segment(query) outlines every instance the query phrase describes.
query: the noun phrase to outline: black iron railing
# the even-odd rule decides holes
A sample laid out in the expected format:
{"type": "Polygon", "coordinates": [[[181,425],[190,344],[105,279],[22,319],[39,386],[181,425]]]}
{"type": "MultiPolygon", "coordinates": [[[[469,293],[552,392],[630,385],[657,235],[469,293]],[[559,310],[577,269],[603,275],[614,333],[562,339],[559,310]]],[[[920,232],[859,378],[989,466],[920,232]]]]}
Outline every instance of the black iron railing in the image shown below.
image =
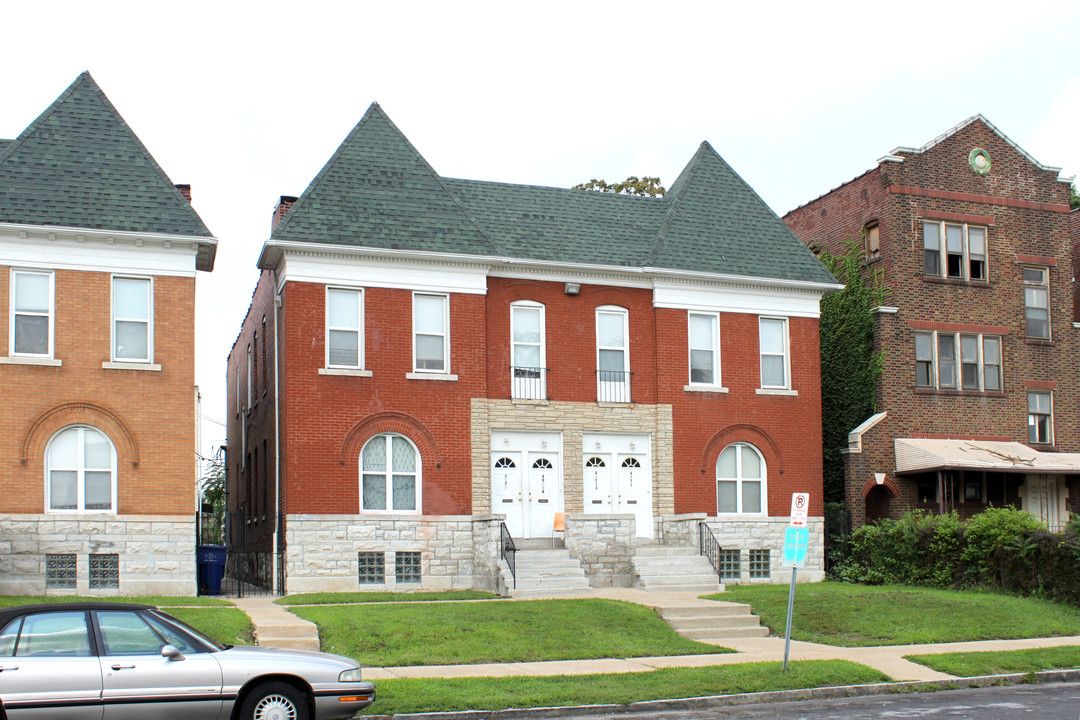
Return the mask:
{"type": "Polygon", "coordinates": [[[631,382],[632,372],[607,370],[597,370],[598,384],[598,402],[631,402],[631,382]]]}
{"type": "Polygon", "coordinates": [[[539,400],[546,399],[546,376],[548,372],[548,368],[520,366],[511,366],[512,392],[512,399],[534,399],[539,400]]]}
{"type": "Polygon", "coordinates": [[[516,589],[516,547],[512,537],[505,523],[500,523],[500,532],[501,536],[500,545],[500,556],[502,560],[506,561],[512,576],[514,588],[516,589]]]}
{"type": "Polygon", "coordinates": [[[234,552],[230,550],[226,555],[226,559],[224,577],[221,582],[221,594],[238,597],[267,596],[283,594],[284,588],[284,565],[282,556],[278,556],[275,570],[275,552],[234,552]]]}
{"type": "Polygon", "coordinates": [[[707,558],[717,574],[718,578],[722,580],[723,577],[721,559],[722,549],[711,529],[706,522],[699,522],[699,553],[707,558]]]}

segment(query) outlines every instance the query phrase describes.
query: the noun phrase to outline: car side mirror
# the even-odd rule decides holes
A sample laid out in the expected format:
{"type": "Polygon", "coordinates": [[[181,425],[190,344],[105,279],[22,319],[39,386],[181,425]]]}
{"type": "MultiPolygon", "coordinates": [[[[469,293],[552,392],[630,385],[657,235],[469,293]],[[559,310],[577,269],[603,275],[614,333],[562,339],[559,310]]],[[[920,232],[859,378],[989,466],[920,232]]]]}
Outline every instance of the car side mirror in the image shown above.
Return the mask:
{"type": "Polygon", "coordinates": [[[176,661],[183,660],[185,656],[181,652],[179,649],[172,645],[166,643],[161,650],[161,655],[171,661],[176,661]]]}

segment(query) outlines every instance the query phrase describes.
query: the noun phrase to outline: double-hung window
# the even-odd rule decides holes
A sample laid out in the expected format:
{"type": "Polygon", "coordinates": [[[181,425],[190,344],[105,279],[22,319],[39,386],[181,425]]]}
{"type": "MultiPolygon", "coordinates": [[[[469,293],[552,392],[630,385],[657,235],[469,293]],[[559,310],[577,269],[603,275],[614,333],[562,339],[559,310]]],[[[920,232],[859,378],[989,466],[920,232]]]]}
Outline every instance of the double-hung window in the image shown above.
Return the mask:
{"type": "Polygon", "coordinates": [[[760,379],[762,389],[784,389],[789,388],[788,328],[786,319],[761,317],[759,322],[760,379]]]}
{"type": "Polygon", "coordinates": [[[765,462],[756,448],[751,445],[743,443],[736,443],[726,447],[718,456],[716,468],[717,490],[717,514],[766,514],[766,473],[765,462]]]}
{"type": "Polygon", "coordinates": [[[689,362],[689,380],[691,385],[719,386],[721,384],[720,371],[719,334],[718,315],[714,313],[688,313],[689,362]]]}
{"type": "Polygon", "coordinates": [[[363,306],[362,291],[357,289],[327,288],[326,303],[326,367],[333,368],[361,369],[363,365],[363,306]]]}
{"type": "Polygon", "coordinates": [[[545,309],[542,304],[528,301],[522,301],[511,304],[512,376],[512,397],[516,399],[546,399],[545,325],[545,309]]]}
{"type": "Polygon", "coordinates": [[[414,293],[413,300],[414,370],[423,373],[449,373],[449,299],[447,295],[436,294],[414,293]]]}
{"type": "Polygon", "coordinates": [[[13,356],[52,358],[54,350],[54,318],[53,313],[54,275],[50,272],[11,270],[11,311],[9,347],[13,356]]]}
{"type": "Polygon", "coordinates": [[[113,346],[113,361],[118,362],[151,363],[153,356],[153,290],[152,281],[148,278],[140,278],[113,276],[112,282],[113,346]]]}
{"type": "Polygon", "coordinates": [[[604,306],[596,309],[598,401],[630,402],[630,382],[628,340],[628,311],[624,308],[613,306],[604,306]]]}
{"type": "Polygon", "coordinates": [[[923,388],[1000,392],[1002,388],[1001,359],[1001,337],[971,333],[915,332],[916,387],[923,388]]]}
{"type": "Polygon", "coordinates": [[[1027,338],[1050,340],[1049,306],[1049,273],[1047,267],[1023,267],[1023,273],[1025,308],[1025,330],[1027,338]]]}
{"type": "Polygon", "coordinates": [[[924,220],[923,225],[924,255],[924,273],[928,275],[967,280],[984,281],[988,279],[987,251],[987,231],[985,227],[969,225],[965,223],[949,223],[941,221],[924,220]]]}
{"type": "Polygon", "coordinates": [[[1050,391],[1028,391],[1028,439],[1030,443],[1041,444],[1053,444],[1052,395],[1050,391]]]}

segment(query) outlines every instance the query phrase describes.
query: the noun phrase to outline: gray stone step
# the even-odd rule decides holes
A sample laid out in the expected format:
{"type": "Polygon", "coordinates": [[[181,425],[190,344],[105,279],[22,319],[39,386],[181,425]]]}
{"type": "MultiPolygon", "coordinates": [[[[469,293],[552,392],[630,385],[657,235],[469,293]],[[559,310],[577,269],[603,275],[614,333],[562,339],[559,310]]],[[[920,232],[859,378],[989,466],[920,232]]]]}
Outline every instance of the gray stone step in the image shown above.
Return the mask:
{"type": "Polygon", "coordinates": [[[698,604],[686,606],[668,606],[663,609],[663,615],[665,619],[695,619],[704,617],[711,618],[717,617],[746,615],[750,614],[750,605],[735,603],[714,602],[715,607],[704,607],[698,604]]]}
{"type": "Polygon", "coordinates": [[[766,637],[770,634],[767,628],[758,626],[758,627],[735,628],[712,634],[706,634],[696,637],[684,636],[699,642],[718,645],[724,645],[726,641],[735,638],[760,637],[766,637]]]}
{"type": "Polygon", "coordinates": [[[503,568],[503,580],[509,596],[516,598],[539,597],[563,597],[587,595],[593,592],[579,562],[571,557],[565,548],[527,548],[516,552],[516,580],[510,575],[508,567],[503,568]]]}
{"type": "Polygon", "coordinates": [[[632,561],[635,585],[647,590],[674,592],[693,592],[699,594],[709,594],[723,591],[723,587],[708,560],[698,554],[695,548],[652,545],[637,548],[632,561]]]}
{"type": "Polygon", "coordinates": [[[723,645],[723,639],[753,637],[763,637],[769,634],[768,628],[762,627],[759,618],[751,613],[751,607],[745,604],[716,602],[707,604],[698,602],[680,606],[666,606],[658,609],[661,618],[683,637],[697,641],[723,645]]]}

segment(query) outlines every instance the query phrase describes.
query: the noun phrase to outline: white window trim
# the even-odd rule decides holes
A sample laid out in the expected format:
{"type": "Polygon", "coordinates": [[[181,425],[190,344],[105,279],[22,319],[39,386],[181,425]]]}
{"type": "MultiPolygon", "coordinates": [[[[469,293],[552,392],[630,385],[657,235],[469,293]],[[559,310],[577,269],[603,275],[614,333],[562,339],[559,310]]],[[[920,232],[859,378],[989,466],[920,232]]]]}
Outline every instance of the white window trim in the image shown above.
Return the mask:
{"type": "Polygon", "coordinates": [[[594,320],[595,324],[594,328],[596,343],[595,365],[597,372],[597,390],[599,402],[631,403],[631,393],[629,369],[630,367],[629,312],[627,308],[614,305],[604,305],[596,307],[594,320]],[[619,314],[622,318],[624,346],[601,346],[599,341],[600,335],[600,314],[619,314]],[[623,352],[624,361],[622,370],[623,376],[623,383],[618,383],[601,380],[600,359],[601,350],[619,350],[623,352]],[[625,400],[611,400],[608,393],[603,392],[602,387],[606,385],[613,386],[622,385],[625,393],[625,400]]]}
{"type": "Polygon", "coordinates": [[[544,304],[534,301],[522,300],[510,303],[510,331],[511,365],[515,367],[514,362],[514,349],[516,345],[534,345],[538,343],[519,343],[515,341],[515,309],[520,308],[537,310],[539,314],[540,337],[539,342],[539,371],[540,375],[538,383],[524,382],[518,383],[511,368],[511,398],[517,400],[543,400],[547,398],[546,379],[546,308],[544,304]],[[531,388],[535,385],[540,397],[529,397],[527,392],[518,393],[519,388],[531,388]]]}
{"type": "Polygon", "coordinates": [[[916,390],[941,390],[949,392],[970,393],[981,392],[1004,393],[1004,350],[1003,335],[956,331],[942,332],[935,330],[918,330],[915,335],[923,334],[931,336],[932,356],[930,371],[932,385],[918,385],[917,366],[918,360],[916,354],[916,390]],[[954,368],[956,382],[955,387],[941,387],[939,375],[939,335],[948,335],[954,338],[954,368]],[[963,388],[962,336],[975,336],[977,341],[978,388],[963,388]],[[986,338],[998,340],[999,346],[999,379],[1002,388],[987,390],[985,386],[985,372],[984,343],[986,338]]]}
{"type": "Polygon", "coordinates": [[[687,342],[688,346],[688,386],[692,388],[711,389],[717,391],[724,391],[721,376],[720,347],[720,332],[719,313],[713,312],[698,312],[690,311],[687,316],[688,320],[687,342]],[[692,335],[690,331],[690,319],[695,316],[708,318],[711,322],[713,334],[712,353],[712,366],[713,382],[708,383],[696,382],[692,379],[692,353],[694,349],[692,342],[692,335]]]}
{"type": "Polygon", "coordinates": [[[1025,338],[1036,341],[1049,342],[1053,341],[1053,331],[1051,313],[1051,295],[1050,274],[1049,267],[1044,265],[1038,265],[1024,264],[1021,269],[1022,286],[1024,290],[1025,330],[1025,338]],[[1047,333],[1046,337],[1031,336],[1027,334],[1027,320],[1026,313],[1028,306],[1026,300],[1026,289],[1028,287],[1045,289],[1047,298],[1046,306],[1047,318],[1047,333]],[[1023,269],[1041,270],[1045,282],[1039,283],[1032,283],[1023,278],[1023,269]]]}
{"type": "MultiPolygon", "coordinates": [[[[420,375],[429,376],[433,375],[444,376],[451,376],[450,349],[450,330],[449,295],[444,293],[413,292],[412,309],[412,343],[413,371],[410,375],[420,375]],[[416,340],[418,334],[416,328],[416,300],[418,296],[443,298],[443,334],[444,369],[439,370],[424,369],[417,367],[416,340]]],[[[433,333],[422,333],[426,335],[436,335],[433,333]]]]}
{"type": "MultiPolygon", "coordinates": [[[[154,365],[154,283],[152,277],[129,275],[114,274],[111,278],[110,290],[111,294],[111,333],[110,346],[112,363],[118,365],[154,365]],[[117,279],[146,281],[147,285],[147,319],[145,320],[147,328],[147,357],[143,359],[119,358],[116,354],[116,328],[118,320],[132,322],[131,319],[118,317],[116,310],[115,282],[117,279]]],[[[134,322],[143,322],[140,318],[134,322]]]]}
{"type": "MultiPolygon", "coordinates": [[[[923,225],[937,225],[939,229],[938,266],[939,274],[927,276],[956,280],[972,281],[970,274],[971,255],[970,251],[969,228],[974,227],[984,229],[984,252],[983,256],[984,270],[984,277],[975,279],[974,282],[982,283],[989,282],[989,246],[990,238],[989,227],[984,225],[933,219],[922,219],[923,225]],[[961,275],[957,277],[948,275],[948,259],[946,225],[962,226],[962,248],[961,275]]],[[[925,253],[925,235],[923,235],[924,251],[925,253]]],[[[925,275],[925,259],[922,269],[925,275]]]]}
{"type": "MultiPolygon", "coordinates": [[[[45,488],[45,513],[50,514],[111,515],[118,514],[117,478],[118,474],[117,469],[118,465],[115,445],[109,436],[98,428],[87,425],[70,425],[59,430],[51,437],[45,448],[45,474],[44,478],[45,488]],[[83,476],[85,472],[85,461],[76,464],[83,469],[76,469],[76,509],[51,509],[51,484],[50,480],[51,468],[51,447],[54,440],[62,433],[72,429],[84,430],[88,429],[98,432],[109,442],[111,451],[111,508],[107,510],[93,509],[84,509],[85,501],[85,481],[83,476]]],[[[80,442],[76,444],[78,456],[82,457],[84,450],[84,444],[80,442]]]]}
{"type": "MultiPolygon", "coordinates": [[[[1034,444],[1043,445],[1053,445],[1055,441],[1054,403],[1054,392],[1050,390],[1029,389],[1026,390],[1025,398],[1026,402],[1031,394],[1043,394],[1049,396],[1049,401],[1050,405],[1049,412],[1049,434],[1048,441],[1044,443],[1035,442],[1034,444]]],[[[1028,418],[1028,425],[1030,428],[1030,419],[1032,414],[1029,409],[1027,414],[1028,418]]],[[[1028,441],[1033,443],[1029,436],[1028,441]]]]}
{"type": "Polygon", "coordinates": [[[420,451],[414,442],[408,437],[400,433],[388,432],[378,434],[368,439],[361,448],[358,459],[359,477],[359,513],[365,515],[422,515],[422,459],[420,451]],[[412,510],[405,510],[391,509],[393,498],[392,492],[393,488],[392,479],[395,474],[405,474],[393,472],[392,463],[392,437],[401,437],[409,443],[415,453],[416,463],[416,468],[413,474],[415,478],[415,488],[416,508],[412,510]],[[384,475],[386,479],[386,487],[387,509],[368,509],[364,507],[363,487],[364,477],[363,457],[364,451],[368,444],[380,438],[387,443],[386,470],[377,473],[384,475]]]}
{"type": "MultiPolygon", "coordinates": [[[[788,318],[784,317],[770,316],[759,316],[759,376],[760,390],[792,390],[790,341],[789,334],[789,325],[788,318]],[[760,343],[760,329],[762,321],[780,321],[783,325],[783,336],[784,348],[783,352],[785,383],[781,385],[765,385],[763,381],[761,369],[761,359],[766,354],[761,350],[760,343]]],[[[768,353],[769,356],[775,356],[777,353],[768,353]]]]}
{"type": "Polygon", "coordinates": [[[765,459],[761,452],[753,444],[741,441],[732,443],[722,449],[721,454],[729,447],[736,446],[742,446],[757,454],[760,462],[761,472],[761,508],[759,512],[743,512],[741,508],[743,501],[742,484],[745,480],[758,481],[758,478],[741,478],[742,460],[742,452],[736,452],[736,477],[732,478],[725,477],[721,478],[718,473],[719,453],[714,468],[714,480],[716,484],[716,495],[717,517],[723,517],[744,516],[749,517],[762,517],[768,515],[767,467],[765,459]],[[719,485],[721,481],[736,482],[736,504],[739,509],[735,512],[719,512],[719,485]]]}
{"type": "Polygon", "coordinates": [[[362,288],[339,286],[327,286],[325,290],[325,342],[324,365],[325,369],[363,370],[365,366],[364,319],[364,293],[362,288]],[[357,327],[332,326],[330,322],[330,295],[332,291],[355,293],[358,313],[357,327]],[[353,365],[330,363],[330,336],[331,330],[357,332],[357,363],[353,365]]]}
{"type": "Polygon", "coordinates": [[[55,355],[55,276],[52,271],[32,270],[16,268],[11,268],[9,276],[9,287],[10,305],[9,318],[9,358],[32,358],[53,359],[55,355]],[[44,275],[48,277],[49,283],[48,338],[48,351],[44,353],[16,353],[15,348],[16,284],[16,278],[18,274],[44,275]]]}

